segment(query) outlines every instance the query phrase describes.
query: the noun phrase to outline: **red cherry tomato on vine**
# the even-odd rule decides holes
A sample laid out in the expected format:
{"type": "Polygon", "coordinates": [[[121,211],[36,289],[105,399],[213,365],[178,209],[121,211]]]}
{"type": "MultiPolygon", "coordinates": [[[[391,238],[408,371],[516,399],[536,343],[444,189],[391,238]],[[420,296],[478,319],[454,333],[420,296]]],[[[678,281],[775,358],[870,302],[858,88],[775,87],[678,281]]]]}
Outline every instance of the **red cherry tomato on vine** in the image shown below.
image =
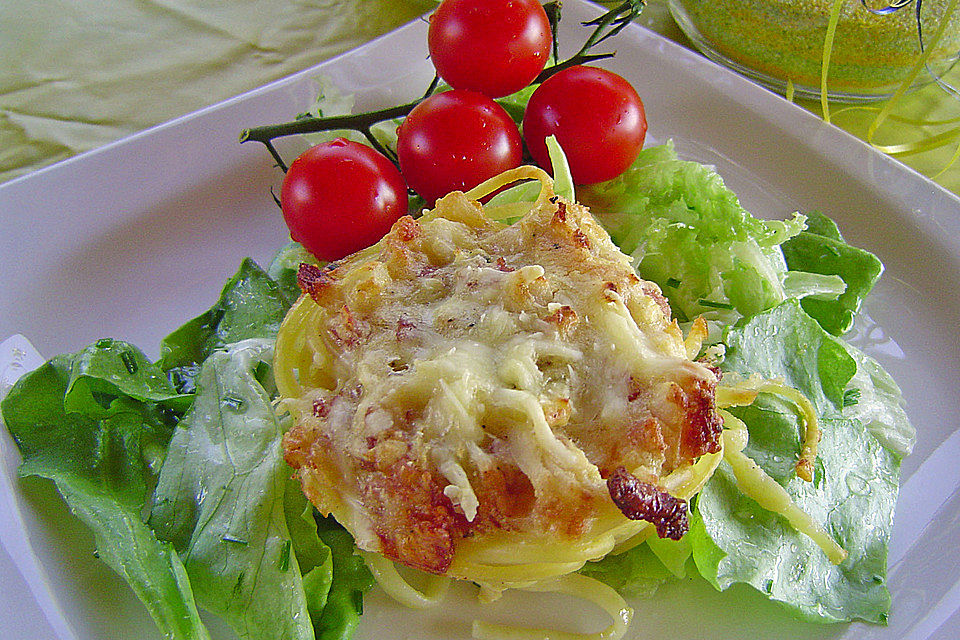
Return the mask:
{"type": "Polygon", "coordinates": [[[549,57],[552,39],[549,20],[538,0],[444,0],[429,20],[428,43],[431,58],[439,76],[453,88],[471,90],[496,98],[516,92],[529,84],[543,69],[549,57]]]}
{"type": "Polygon", "coordinates": [[[519,166],[522,160],[522,143],[517,126],[504,109],[487,96],[471,91],[453,90],[433,95],[415,107],[398,128],[397,149],[401,171],[409,186],[431,203],[438,198],[454,190],[465,191],[506,170],[519,166]]]}
{"type": "Polygon", "coordinates": [[[531,155],[543,168],[551,168],[545,138],[554,134],[567,157],[575,184],[589,184],[614,178],[624,172],[636,158],[642,147],[647,127],[644,107],[635,89],[621,76],[597,67],[575,66],[551,76],[535,90],[525,110],[523,121],[523,134],[531,155]]]}
{"type": "Polygon", "coordinates": [[[299,156],[288,169],[281,188],[281,209],[292,238],[321,260],[336,260],[380,241],[396,220],[407,213],[408,201],[405,183],[396,167],[384,156],[370,147],[341,138],[317,145],[299,156]]]}

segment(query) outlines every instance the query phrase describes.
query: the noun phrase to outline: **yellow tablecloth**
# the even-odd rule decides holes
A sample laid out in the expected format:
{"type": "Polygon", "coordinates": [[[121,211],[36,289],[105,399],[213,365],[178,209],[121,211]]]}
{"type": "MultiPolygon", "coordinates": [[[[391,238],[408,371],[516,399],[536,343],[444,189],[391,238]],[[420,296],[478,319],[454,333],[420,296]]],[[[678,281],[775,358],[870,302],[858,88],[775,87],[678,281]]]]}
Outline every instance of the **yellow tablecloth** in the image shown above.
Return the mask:
{"type": "MultiPolygon", "coordinates": [[[[4,181],[251,89],[322,61],[395,28],[436,6],[432,0],[233,0],[225,3],[200,0],[4,0],[0,6],[0,151],[0,182],[4,181]]],[[[896,108],[897,115],[928,120],[960,116],[960,103],[934,85],[907,96],[896,108]]],[[[960,165],[942,171],[949,163],[955,147],[900,158],[954,192],[960,193],[960,165]]],[[[653,1],[646,7],[641,22],[659,33],[689,46],[662,3],[653,1]]],[[[843,111],[836,104],[832,122],[863,138],[875,114],[869,111],[843,111]]],[[[887,144],[913,141],[924,134],[915,125],[892,121],[881,128],[875,142],[887,144]]],[[[804,104],[819,115],[819,104],[804,104]]],[[[960,68],[953,76],[960,85],[960,68]]]]}

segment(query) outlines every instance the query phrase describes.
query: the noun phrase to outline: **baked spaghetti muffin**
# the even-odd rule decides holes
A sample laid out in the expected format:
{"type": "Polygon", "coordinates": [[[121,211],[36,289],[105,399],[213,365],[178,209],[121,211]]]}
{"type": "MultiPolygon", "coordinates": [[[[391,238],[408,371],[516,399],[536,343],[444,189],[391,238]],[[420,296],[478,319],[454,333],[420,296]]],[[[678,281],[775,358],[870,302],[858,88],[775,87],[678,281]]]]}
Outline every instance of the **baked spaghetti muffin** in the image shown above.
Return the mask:
{"type": "Polygon", "coordinates": [[[359,548],[427,572],[498,584],[572,571],[644,529],[677,539],[686,529],[687,506],[683,499],[699,488],[695,464],[715,465],[720,445],[721,422],[714,402],[719,373],[692,358],[660,289],[642,280],[585,207],[554,197],[543,197],[529,214],[510,226],[489,218],[479,203],[456,191],[437,202],[435,209],[418,220],[405,216],[377,245],[324,268],[302,266],[299,279],[304,294],[288,316],[278,338],[276,368],[284,407],[295,420],[284,441],[287,462],[296,470],[305,493],[323,514],[331,514],[354,535],[359,548]]]}

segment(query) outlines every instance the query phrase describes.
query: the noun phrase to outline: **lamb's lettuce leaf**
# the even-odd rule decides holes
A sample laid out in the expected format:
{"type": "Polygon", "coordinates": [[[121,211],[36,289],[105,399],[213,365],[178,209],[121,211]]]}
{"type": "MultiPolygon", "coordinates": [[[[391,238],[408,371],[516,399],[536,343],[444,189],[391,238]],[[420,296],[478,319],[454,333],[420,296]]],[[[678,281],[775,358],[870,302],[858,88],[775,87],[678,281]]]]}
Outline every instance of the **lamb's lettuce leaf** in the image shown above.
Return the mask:
{"type": "Polygon", "coordinates": [[[736,411],[748,426],[751,438],[745,452],[786,489],[801,508],[822,524],[850,556],[836,567],[812,541],[795,531],[783,518],[760,507],[739,491],[729,466],[724,462],[698,497],[689,537],[698,570],[719,590],[742,581],[806,619],[842,621],[856,619],[884,623],[891,600],[886,585],[886,558],[898,490],[899,458],[883,447],[859,422],[842,416],[844,393],[857,370],[857,362],[842,342],[830,335],[802,310],[797,301],[789,301],[730,330],[724,370],[747,376],[753,374],[782,379],[808,397],[816,406],[822,435],[813,483],[796,478],[793,468],[801,446],[801,429],[795,408],[774,396],[763,395],[751,406],[736,411]]]}
{"type": "Polygon", "coordinates": [[[165,376],[134,347],[123,342],[103,340],[75,355],[60,355],[23,377],[0,404],[4,421],[20,449],[23,461],[18,473],[22,476],[38,476],[53,481],[72,512],[90,528],[95,537],[98,556],[127,581],[166,638],[201,640],[209,637],[200,619],[185,568],[171,544],[159,540],[140,516],[158,462],[172,431],[171,413],[159,403],[181,404],[183,398],[166,381],[165,376]]]}
{"type": "MultiPolygon", "coordinates": [[[[203,607],[221,615],[242,638],[289,640],[314,638],[302,576],[320,566],[322,571],[332,569],[315,530],[300,521],[294,523],[303,540],[292,541],[290,515],[300,519],[306,506],[305,498],[289,480],[290,471],[282,456],[282,425],[257,375],[258,365],[272,361],[272,340],[249,339],[214,352],[204,362],[197,377],[197,399],[177,427],[156,488],[149,522],[161,538],[170,541],[183,559],[197,599],[203,607]],[[304,565],[296,551],[305,549],[315,565],[304,565]]],[[[309,582],[312,588],[330,582],[324,575],[309,582]]],[[[325,599],[325,593],[312,593],[315,599],[325,599]]]]}

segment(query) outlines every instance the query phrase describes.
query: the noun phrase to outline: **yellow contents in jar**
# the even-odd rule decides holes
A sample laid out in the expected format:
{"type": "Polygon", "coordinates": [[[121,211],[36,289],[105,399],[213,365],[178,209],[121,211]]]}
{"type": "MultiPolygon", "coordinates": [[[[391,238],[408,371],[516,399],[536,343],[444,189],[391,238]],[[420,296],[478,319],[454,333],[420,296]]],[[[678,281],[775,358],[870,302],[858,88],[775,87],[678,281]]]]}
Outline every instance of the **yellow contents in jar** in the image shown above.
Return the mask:
{"type": "MultiPolygon", "coordinates": [[[[819,92],[825,43],[835,0],[670,0],[671,11],[686,34],[708,55],[746,68],[740,70],[768,84],[782,85],[789,81],[795,86],[819,92]]],[[[866,5],[860,0],[843,0],[830,52],[827,92],[844,97],[873,97],[892,92],[906,77],[921,55],[915,0],[882,16],[872,12],[882,10],[893,4],[892,0],[867,0],[866,5]]],[[[960,11],[947,15],[951,0],[925,0],[921,6],[921,24],[925,47],[932,48],[929,65],[934,74],[944,73],[954,61],[960,48],[960,11]],[[949,21],[942,37],[934,43],[931,39],[944,19],[949,21]]]]}

